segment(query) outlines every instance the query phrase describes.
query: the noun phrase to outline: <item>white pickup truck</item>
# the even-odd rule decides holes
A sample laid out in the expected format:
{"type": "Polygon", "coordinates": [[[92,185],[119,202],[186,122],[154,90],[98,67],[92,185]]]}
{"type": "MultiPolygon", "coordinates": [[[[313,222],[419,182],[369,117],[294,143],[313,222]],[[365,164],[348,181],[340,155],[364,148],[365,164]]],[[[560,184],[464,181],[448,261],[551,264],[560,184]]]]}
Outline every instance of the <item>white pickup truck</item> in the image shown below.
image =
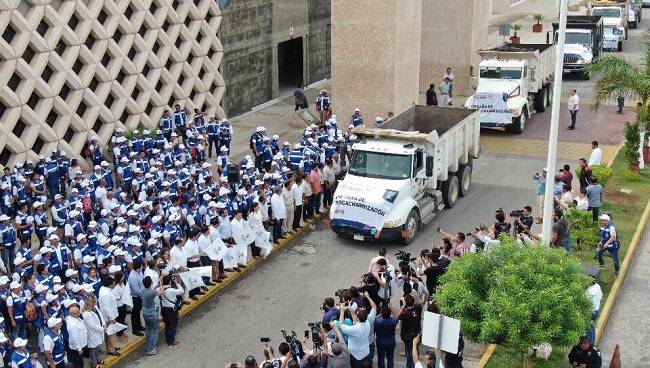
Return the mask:
{"type": "Polygon", "coordinates": [[[480,131],[478,111],[459,108],[415,105],[376,128],[356,128],[352,130],[360,140],[352,146],[352,155],[348,172],[343,180],[339,182],[330,211],[331,229],[340,236],[361,240],[390,240],[401,239],[406,245],[413,241],[420,227],[430,222],[440,209],[453,207],[459,197],[467,195],[470,188],[472,171],[472,160],[480,156],[480,131]]]}
{"type": "Polygon", "coordinates": [[[552,84],[554,73],[554,63],[556,55],[556,44],[506,44],[495,48],[477,51],[482,59],[479,65],[479,80],[474,95],[467,99],[465,107],[481,110],[481,127],[501,129],[517,134],[522,133],[528,118],[535,112],[543,112],[551,104],[552,84]]]}

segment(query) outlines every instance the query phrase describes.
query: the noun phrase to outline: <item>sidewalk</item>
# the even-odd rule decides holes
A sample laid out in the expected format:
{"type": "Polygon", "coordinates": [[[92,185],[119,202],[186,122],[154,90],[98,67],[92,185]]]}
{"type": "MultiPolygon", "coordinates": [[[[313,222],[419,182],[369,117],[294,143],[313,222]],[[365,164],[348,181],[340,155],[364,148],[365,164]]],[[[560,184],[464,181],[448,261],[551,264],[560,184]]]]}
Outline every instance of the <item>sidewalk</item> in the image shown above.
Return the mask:
{"type": "Polygon", "coordinates": [[[640,367],[647,366],[650,359],[650,352],[647,347],[650,346],[650,293],[647,292],[650,280],[650,227],[646,228],[620,293],[608,322],[599,346],[603,360],[603,367],[608,367],[616,344],[620,345],[622,367],[640,367]]]}

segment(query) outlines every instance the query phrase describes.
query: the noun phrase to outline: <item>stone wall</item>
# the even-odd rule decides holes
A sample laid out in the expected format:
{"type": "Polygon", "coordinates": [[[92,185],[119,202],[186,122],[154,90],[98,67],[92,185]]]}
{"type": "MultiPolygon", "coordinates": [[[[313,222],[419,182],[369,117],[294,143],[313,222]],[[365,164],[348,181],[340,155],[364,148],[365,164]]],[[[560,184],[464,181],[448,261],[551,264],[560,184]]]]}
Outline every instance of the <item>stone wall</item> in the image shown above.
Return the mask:
{"type": "Polygon", "coordinates": [[[161,0],[97,1],[25,0],[6,0],[0,2],[0,118],[0,166],[37,158],[38,154],[48,155],[56,149],[65,150],[76,159],[89,135],[96,135],[102,144],[107,144],[116,126],[128,129],[140,126],[156,128],[164,109],[178,103],[191,110],[197,107],[209,113],[225,115],[220,105],[225,86],[218,70],[224,51],[216,35],[222,18],[215,0],[173,1],[161,0]]]}
{"type": "Polygon", "coordinates": [[[227,115],[236,115],[247,111],[256,106],[279,96],[277,44],[292,39],[303,37],[303,80],[306,85],[330,76],[330,39],[329,34],[330,12],[329,0],[219,0],[223,15],[223,20],[219,36],[223,44],[225,53],[221,71],[227,87],[223,102],[227,115]]]}

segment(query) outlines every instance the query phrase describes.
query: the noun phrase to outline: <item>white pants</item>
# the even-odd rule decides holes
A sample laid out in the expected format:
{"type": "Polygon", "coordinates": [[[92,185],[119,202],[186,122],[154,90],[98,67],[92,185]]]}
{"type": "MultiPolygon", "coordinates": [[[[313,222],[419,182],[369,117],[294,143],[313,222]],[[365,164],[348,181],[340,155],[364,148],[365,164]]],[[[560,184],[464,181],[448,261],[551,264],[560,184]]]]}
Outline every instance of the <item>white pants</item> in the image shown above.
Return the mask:
{"type": "Polygon", "coordinates": [[[438,101],[438,106],[446,106],[449,104],[450,100],[448,95],[446,94],[440,94],[438,101]]]}

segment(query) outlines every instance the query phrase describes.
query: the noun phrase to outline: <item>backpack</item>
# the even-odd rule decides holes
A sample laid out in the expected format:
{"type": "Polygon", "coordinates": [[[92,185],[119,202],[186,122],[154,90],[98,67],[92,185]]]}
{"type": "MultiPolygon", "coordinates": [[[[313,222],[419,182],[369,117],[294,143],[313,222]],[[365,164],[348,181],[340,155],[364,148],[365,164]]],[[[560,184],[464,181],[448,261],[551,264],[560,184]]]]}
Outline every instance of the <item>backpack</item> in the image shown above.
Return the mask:
{"type": "Polygon", "coordinates": [[[38,314],[34,302],[28,302],[25,307],[24,314],[25,317],[27,321],[31,322],[36,320],[37,318],[38,320],[38,314]]]}
{"type": "Polygon", "coordinates": [[[92,203],[89,195],[87,195],[82,198],[83,213],[88,214],[92,213],[92,203]]]}

